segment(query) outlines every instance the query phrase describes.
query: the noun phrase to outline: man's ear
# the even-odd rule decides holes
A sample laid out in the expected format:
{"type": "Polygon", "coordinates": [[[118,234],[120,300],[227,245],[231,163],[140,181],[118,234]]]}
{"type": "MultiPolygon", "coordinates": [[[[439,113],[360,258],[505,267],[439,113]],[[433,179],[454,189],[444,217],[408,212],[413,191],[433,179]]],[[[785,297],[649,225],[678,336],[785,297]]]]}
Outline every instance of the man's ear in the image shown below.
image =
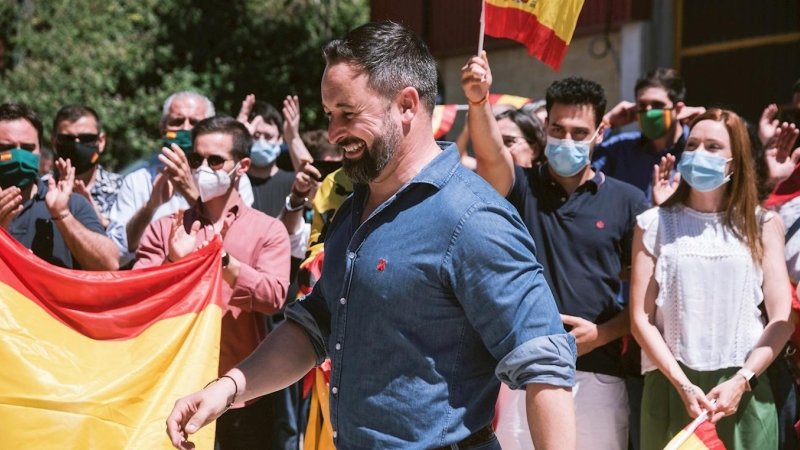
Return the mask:
{"type": "Polygon", "coordinates": [[[102,154],[104,150],[106,142],[106,138],[105,134],[101,132],[99,135],[98,142],[99,153],[102,154]]]}
{"type": "Polygon", "coordinates": [[[403,123],[406,124],[410,123],[414,117],[418,114],[418,110],[420,106],[420,100],[418,91],[412,87],[406,87],[398,93],[397,100],[399,109],[403,123]]]}
{"type": "Polygon", "coordinates": [[[246,173],[247,173],[251,164],[251,159],[249,158],[243,158],[243,159],[239,161],[239,168],[238,168],[236,173],[238,177],[240,177],[246,173]]]}

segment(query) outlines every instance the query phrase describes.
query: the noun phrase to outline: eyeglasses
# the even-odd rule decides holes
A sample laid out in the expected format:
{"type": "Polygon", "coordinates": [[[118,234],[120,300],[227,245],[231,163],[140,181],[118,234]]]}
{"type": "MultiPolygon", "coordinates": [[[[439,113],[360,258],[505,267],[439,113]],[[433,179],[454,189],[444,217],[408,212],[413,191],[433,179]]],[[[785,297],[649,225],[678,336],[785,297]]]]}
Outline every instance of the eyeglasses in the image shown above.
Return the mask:
{"type": "MultiPolygon", "coordinates": [[[[167,126],[174,127],[181,127],[186,122],[187,118],[180,116],[168,116],[166,120],[167,126]]],[[[193,128],[199,121],[199,120],[195,118],[188,118],[190,124],[193,128]]]]}
{"type": "Polygon", "coordinates": [[[524,137],[518,136],[506,135],[502,135],[502,137],[503,143],[506,148],[511,147],[516,144],[518,139],[520,139],[524,141],[526,141],[524,137]]]}
{"type": "Polygon", "coordinates": [[[59,144],[64,145],[75,142],[79,142],[85,144],[93,144],[97,142],[99,138],[99,134],[83,133],[77,135],[67,134],[57,134],[56,138],[56,142],[59,144]]]}
{"type": "Polygon", "coordinates": [[[195,169],[199,168],[202,165],[203,161],[207,160],[209,168],[213,170],[218,170],[222,168],[227,160],[222,157],[218,155],[211,155],[206,158],[196,153],[191,153],[186,155],[190,168],[195,169]]]}

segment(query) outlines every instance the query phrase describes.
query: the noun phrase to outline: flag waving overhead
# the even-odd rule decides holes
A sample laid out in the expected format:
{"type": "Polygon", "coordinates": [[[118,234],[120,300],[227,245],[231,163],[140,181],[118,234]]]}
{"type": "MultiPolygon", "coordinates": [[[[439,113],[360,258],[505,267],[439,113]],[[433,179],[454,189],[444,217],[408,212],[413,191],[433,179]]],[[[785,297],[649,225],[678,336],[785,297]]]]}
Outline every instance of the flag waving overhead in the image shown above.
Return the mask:
{"type": "Polygon", "coordinates": [[[530,54],[558,71],[574,32],[583,4],[583,0],[485,0],[485,34],[496,37],[512,39],[525,45],[530,54]]]}
{"type": "MultiPolygon", "coordinates": [[[[208,257],[221,251],[219,239],[184,260],[164,267],[124,272],[90,272],[69,270],[46,264],[18,243],[4,231],[0,229],[0,360],[4,366],[0,373],[0,448],[5,449],[164,449],[172,448],[165,432],[165,421],[177,399],[199,389],[217,376],[221,317],[221,274],[218,257],[208,257]]],[[[213,449],[214,428],[202,429],[192,439],[199,449],[213,449]]]]}

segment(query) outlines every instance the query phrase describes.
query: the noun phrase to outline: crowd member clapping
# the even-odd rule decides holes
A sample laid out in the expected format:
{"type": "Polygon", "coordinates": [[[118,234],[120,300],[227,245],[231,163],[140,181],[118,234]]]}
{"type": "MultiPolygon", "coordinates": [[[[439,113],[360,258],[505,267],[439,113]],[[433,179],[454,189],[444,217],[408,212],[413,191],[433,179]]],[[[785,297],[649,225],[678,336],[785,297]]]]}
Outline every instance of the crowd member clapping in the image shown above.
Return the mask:
{"type": "Polygon", "coordinates": [[[631,289],[632,330],[644,351],[642,369],[646,373],[642,414],[642,449],[661,449],[671,438],[704,409],[710,411],[710,417],[727,448],[777,448],[778,429],[776,412],[768,381],[762,373],[781,350],[792,329],[788,322],[790,293],[787,273],[783,258],[783,224],[781,218],[758,207],[755,178],[748,137],[742,120],[732,112],[714,109],[700,116],[694,121],[678,171],[682,175],[675,191],[662,205],[639,216],[635,235],[631,289]],[[766,307],[766,327],[757,307],[763,301],[766,307]]]}
{"type": "Polygon", "coordinates": [[[114,245],[105,235],[97,214],[87,199],[73,192],[76,170],[69,160],[60,159],[55,163],[60,177],[49,177],[45,180],[39,177],[39,155],[43,126],[37,114],[26,106],[14,103],[0,104],[0,226],[46,262],[62,267],[89,270],[116,270],[118,266],[114,245]]]}

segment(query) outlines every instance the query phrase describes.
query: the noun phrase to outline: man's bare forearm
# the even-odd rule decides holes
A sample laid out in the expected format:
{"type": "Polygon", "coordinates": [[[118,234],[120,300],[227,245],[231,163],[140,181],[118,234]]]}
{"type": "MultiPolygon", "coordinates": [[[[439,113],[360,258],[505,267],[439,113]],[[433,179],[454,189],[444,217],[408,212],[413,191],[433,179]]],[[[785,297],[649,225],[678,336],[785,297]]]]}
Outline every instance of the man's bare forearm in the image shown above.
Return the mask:
{"type": "Polygon", "coordinates": [[[570,389],[544,384],[531,383],[526,386],[527,395],[526,396],[527,416],[532,440],[537,450],[576,450],[576,421],[572,394],[570,389]]]}
{"type": "Polygon", "coordinates": [[[304,376],[315,366],[316,354],[310,341],[301,327],[291,320],[287,320],[272,331],[253,353],[235,368],[230,371],[227,375],[234,377],[240,388],[244,390],[243,394],[237,397],[237,401],[245,401],[278,391],[296,382],[304,376]]]}
{"type": "Polygon", "coordinates": [[[71,214],[65,218],[55,222],[70,252],[84,270],[119,270],[118,250],[112,240],[104,235],[89,230],[71,214]]]}
{"type": "Polygon", "coordinates": [[[137,211],[131,219],[126,225],[126,230],[128,249],[131,252],[135,252],[140,244],[140,241],[147,227],[151,221],[156,209],[146,205],[137,211]]]}

